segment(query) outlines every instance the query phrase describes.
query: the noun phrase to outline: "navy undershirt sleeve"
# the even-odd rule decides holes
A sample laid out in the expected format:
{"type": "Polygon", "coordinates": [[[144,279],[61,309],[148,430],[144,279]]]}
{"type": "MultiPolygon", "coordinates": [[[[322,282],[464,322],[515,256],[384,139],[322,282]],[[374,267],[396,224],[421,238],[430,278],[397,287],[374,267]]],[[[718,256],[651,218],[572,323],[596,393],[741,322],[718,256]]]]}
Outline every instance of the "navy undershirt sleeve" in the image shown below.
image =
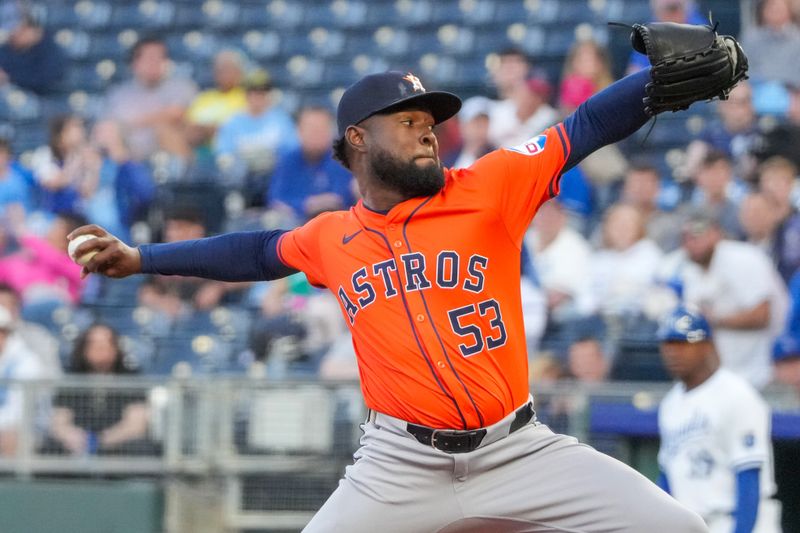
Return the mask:
{"type": "Polygon", "coordinates": [[[659,487],[667,493],[671,493],[668,479],[665,472],[660,470],[656,483],[659,487]]]}
{"type": "Polygon", "coordinates": [[[258,281],[275,279],[287,276],[299,271],[280,262],[277,251],[278,240],[285,230],[273,230],[271,231],[245,232],[231,233],[203,239],[161,244],[147,244],[140,247],[142,273],[189,276],[225,281],[258,281]]]}
{"type": "Polygon", "coordinates": [[[756,522],[760,497],[760,468],[752,468],[737,472],[736,477],[736,484],[737,490],[736,505],[734,513],[735,525],[733,533],[752,533],[754,527],[756,522]]]}
{"type": "Polygon", "coordinates": [[[620,80],[588,99],[563,121],[571,147],[570,153],[562,173],[573,167],[590,154],[603,146],[619,141],[632,134],[647,122],[649,118],[644,109],[643,99],[646,95],[645,88],[650,81],[650,69],[645,69],[620,80]]]}

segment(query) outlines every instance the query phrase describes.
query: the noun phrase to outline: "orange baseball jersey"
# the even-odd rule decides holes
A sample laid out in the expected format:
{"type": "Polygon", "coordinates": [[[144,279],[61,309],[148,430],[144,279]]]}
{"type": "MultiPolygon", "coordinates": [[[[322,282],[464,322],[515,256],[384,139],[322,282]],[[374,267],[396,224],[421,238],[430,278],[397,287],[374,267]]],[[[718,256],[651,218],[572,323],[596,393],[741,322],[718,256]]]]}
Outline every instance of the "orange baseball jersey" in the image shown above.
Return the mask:
{"type": "Polygon", "coordinates": [[[312,285],[329,288],[338,299],[352,335],[359,366],[363,395],[369,408],[410,422],[436,428],[471,429],[495,423],[524,403],[529,396],[527,354],[520,295],[521,245],[524,234],[540,205],[558,193],[560,174],[570,152],[569,140],[561,123],[519,146],[491,152],[466,169],[446,169],[444,189],[431,197],[406,200],[382,215],[359,203],[348,211],[326,213],[283,235],[278,244],[278,254],[283,264],[303,271],[312,285]]]}

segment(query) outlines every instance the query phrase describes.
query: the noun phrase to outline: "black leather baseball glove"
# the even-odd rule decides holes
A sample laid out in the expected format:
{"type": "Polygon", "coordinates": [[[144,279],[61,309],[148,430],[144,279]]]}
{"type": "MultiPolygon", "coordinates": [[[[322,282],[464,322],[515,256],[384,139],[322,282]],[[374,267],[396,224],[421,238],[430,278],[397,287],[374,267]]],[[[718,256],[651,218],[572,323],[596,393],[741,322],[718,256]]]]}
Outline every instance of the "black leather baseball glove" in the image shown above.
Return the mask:
{"type": "Polygon", "coordinates": [[[747,78],[748,61],[740,45],[733,37],[717,34],[716,27],[671,23],[633,24],[631,40],[634,49],[648,56],[652,67],[651,72],[652,81],[646,87],[647,95],[644,99],[646,113],[652,116],[665,111],[677,111],[686,109],[694,102],[716,98],[725,99],[738,82],[747,78]]]}

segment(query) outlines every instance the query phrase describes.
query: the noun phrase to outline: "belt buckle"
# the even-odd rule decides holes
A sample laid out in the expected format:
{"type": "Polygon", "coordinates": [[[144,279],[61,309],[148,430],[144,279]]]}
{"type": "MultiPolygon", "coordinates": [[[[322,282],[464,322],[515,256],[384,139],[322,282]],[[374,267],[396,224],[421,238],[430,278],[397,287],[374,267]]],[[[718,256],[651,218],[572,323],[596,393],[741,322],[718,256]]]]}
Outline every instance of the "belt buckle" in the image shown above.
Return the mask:
{"type": "Polygon", "coordinates": [[[438,433],[444,430],[437,429],[433,429],[431,436],[431,444],[430,442],[431,447],[438,450],[436,446],[436,439],[437,433],[438,433]]]}

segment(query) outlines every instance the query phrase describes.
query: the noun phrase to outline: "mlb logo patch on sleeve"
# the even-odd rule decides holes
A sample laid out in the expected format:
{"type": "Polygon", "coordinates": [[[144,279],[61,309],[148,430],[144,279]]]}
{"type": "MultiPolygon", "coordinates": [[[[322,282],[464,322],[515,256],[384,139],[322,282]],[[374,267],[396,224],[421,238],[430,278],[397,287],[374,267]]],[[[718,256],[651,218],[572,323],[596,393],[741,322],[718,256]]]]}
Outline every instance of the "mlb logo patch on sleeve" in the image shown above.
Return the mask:
{"type": "Polygon", "coordinates": [[[508,149],[525,155],[537,155],[544,151],[547,138],[547,135],[539,135],[519,145],[510,148],[508,149]]]}

